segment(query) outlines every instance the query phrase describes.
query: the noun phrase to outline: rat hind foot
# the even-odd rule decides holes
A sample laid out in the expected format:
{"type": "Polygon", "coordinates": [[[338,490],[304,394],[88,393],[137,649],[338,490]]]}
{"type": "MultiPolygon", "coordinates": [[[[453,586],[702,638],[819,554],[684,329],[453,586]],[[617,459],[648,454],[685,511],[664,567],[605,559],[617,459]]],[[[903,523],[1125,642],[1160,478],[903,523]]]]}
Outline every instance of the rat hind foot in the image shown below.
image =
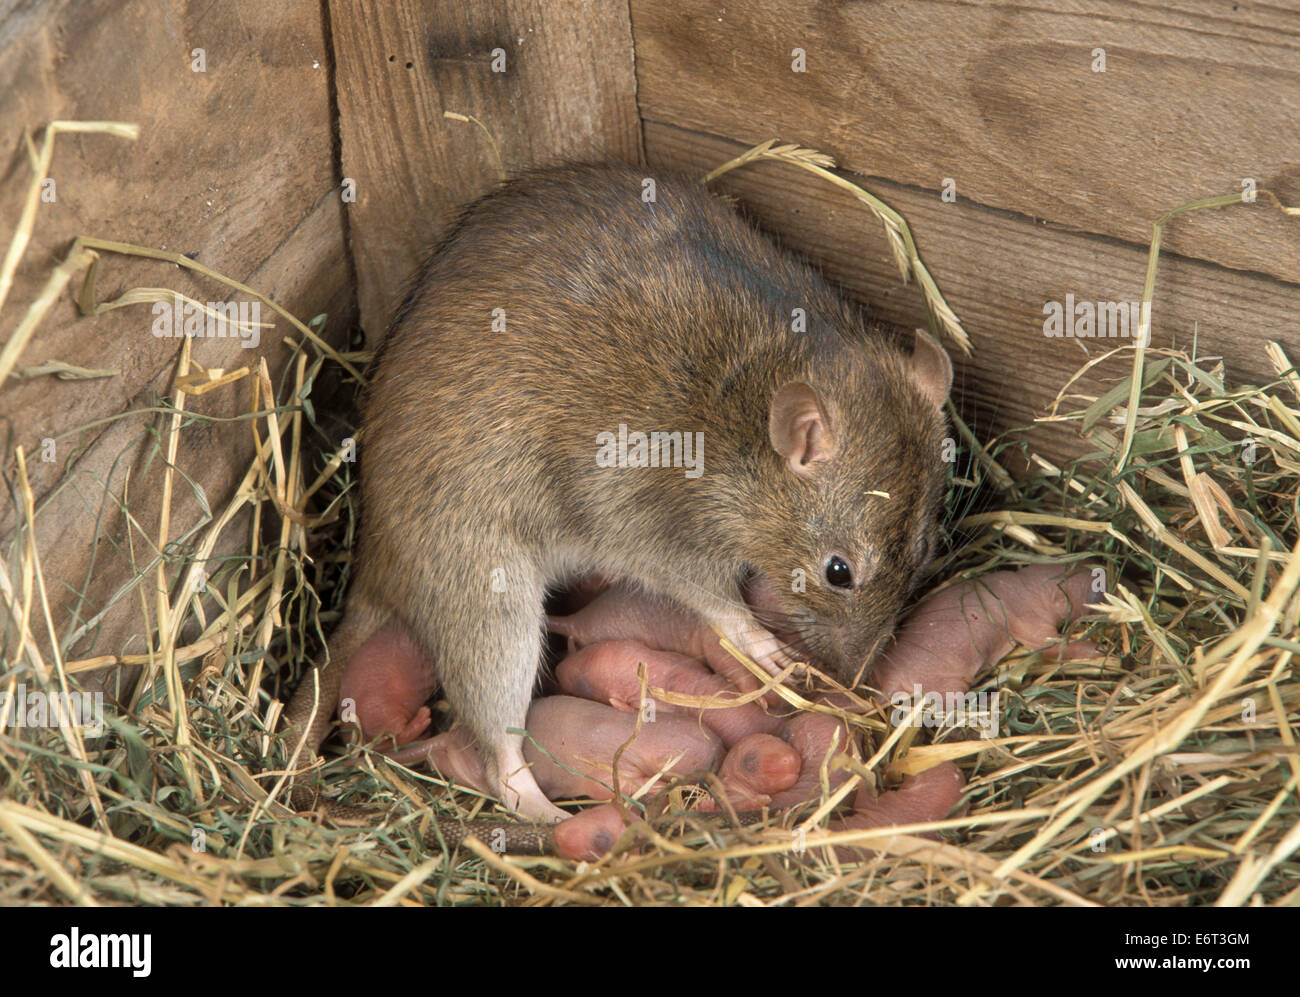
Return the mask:
{"type": "Polygon", "coordinates": [[[494,791],[508,808],[527,819],[547,823],[554,823],[572,816],[554,805],[541,790],[522,752],[522,738],[511,736],[498,741],[488,766],[488,776],[494,791]]]}

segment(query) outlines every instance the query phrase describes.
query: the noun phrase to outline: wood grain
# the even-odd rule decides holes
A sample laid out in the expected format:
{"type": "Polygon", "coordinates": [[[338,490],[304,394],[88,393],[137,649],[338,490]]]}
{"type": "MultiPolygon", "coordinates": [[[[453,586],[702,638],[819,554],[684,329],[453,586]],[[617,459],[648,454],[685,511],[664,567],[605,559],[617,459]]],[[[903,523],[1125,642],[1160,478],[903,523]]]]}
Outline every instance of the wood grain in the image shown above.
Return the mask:
{"type": "MultiPolygon", "coordinates": [[[[944,203],[930,193],[894,183],[856,178],[906,216],[924,260],[975,343],[974,357],[959,363],[956,390],[967,413],[985,432],[1030,425],[1086,360],[1126,341],[1046,338],[1043,305],[1072,293],[1078,301],[1140,301],[1147,258],[1147,249],[1092,235],[1065,231],[969,203],[944,203]]],[[[744,210],[785,245],[808,257],[884,320],[909,328],[925,325],[923,305],[916,285],[902,285],[878,222],[847,194],[793,166],[764,162],[733,171],[716,182],[716,189],[739,196],[744,210]]],[[[1192,348],[1194,337],[1199,355],[1222,355],[1228,375],[1238,383],[1273,379],[1263,348],[1269,339],[1284,343],[1293,360],[1300,360],[1300,286],[1165,253],[1161,257],[1153,309],[1153,346],[1192,348]]],[[[735,142],[647,122],[645,136],[650,167],[688,167],[703,174],[743,151],[735,142]]],[[[1031,437],[1042,453],[1058,458],[1079,453],[1085,445],[1067,428],[1040,425],[1031,437]]],[[[1079,387],[1096,395],[1129,373],[1131,353],[1100,365],[1079,387]]],[[[1253,209],[1235,206],[1227,211],[1241,218],[1253,209]]]]}
{"type": "MultiPolygon", "coordinates": [[[[100,135],[60,137],[53,161],[56,201],[40,205],[32,243],[0,322],[0,338],[7,338],[49,272],[79,234],[174,250],[271,294],[304,320],[325,311],[327,336],[341,343],[354,316],[335,163],[326,47],[319,4],[306,0],[270,5],[251,0],[223,4],[88,2],[9,6],[0,18],[0,125],[7,157],[0,164],[0,227],[7,245],[30,174],[21,134],[56,118],[135,121],[142,129],[135,143],[100,135]],[[190,51],[204,48],[206,72],[192,72],[190,51]]],[[[47,376],[0,385],[0,413],[5,419],[4,475],[13,482],[13,446],[24,446],[37,500],[37,537],[59,634],[95,617],[97,622],[66,654],[140,652],[144,628],[138,594],[121,589],[151,559],[159,517],[158,418],[134,413],[168,391],[182,341],[153,337],[149,306],[135,306],[84,319],[71,302],[79,277],[42,323],[18,363],[25,368],[51,360],[119,372],[96,381],[66,381],[47,376]],[[120,512],[129,473],[134,529],[120,512]],[[41,461],[42,439],[56,440],[53,462],[41,461]]],[[[219,509],[248,465],[253,439],[246,422],[195,424],[182,435],[177,464],[219,509]]],[[[232,299],[230,290],[166,264],[104,254],[98,288],[102,300],[135,286],[173,287],[204,301],[232,299]]],[[[274,369],[283,364],[288,326],[280,320],[251,350],[230,339],[195,339],[194,358],[207,367],[234,368],[265,356],[274,369]]],[[[247,384],[190,399],[189,409],[220,418],[244,413],[248,406],[247,384]]],[[[177,487],[171,525],[178,536],[203,515],[188,484],[177,487]]],[[[8,500],[0,509],[0,532],[7,558],[13,555],[15,508],[8,500]]]]}
{"type": "Polygon", "coordinates": [[[626,3],[607,0],[579,3],[569,0],[493,0],[468,5],[410,0],[380,4],[351,0],[331,0],[329,8],[338,76],[338,93],[344,174],[357,182],[357,200],[348,210],[362,322],[372,342],[381,337],[411,272],[464,204],[492,189],[499,171],[489,143],[475,126],[443,118],[444,110],[477,117],[497,141],[507,171],[566,159],[583,160],[612,156],[635,162],[641,157],[630,27],[626,3]],[[493,72],[492,53],[497,48],[505,53],[505,72],[493,72]]]}
{"type": "MultiPolygon", "coordinates": [[[[1149,243],[1152,220],[1163,211],[1201,197],[1237,192],[1245,176],[1300,204],[1300,7],[1294,4],[1177,0],[1173,3],[1124,0],[904,0],[887,4],[774,0],[702,5],[631,0],[640,110],[645,121],[720,135],[749,146],[772,137],[819,148],[855,172],[934,192],[951,177],[959,198],[1065,228],[1107,235],[1136,246],[1149,243]],[[791,72],[791,51],[805,49],[807,72],[791,72]],[[1106,72],[1092,72],[1093,49],[1106,52],[1106,72]]],[[[1185,256],[1300,283],[1300,232],[1274,210],[1204,212],[1185,218],[1167,235],[1167,249],[1185,256]]]]}

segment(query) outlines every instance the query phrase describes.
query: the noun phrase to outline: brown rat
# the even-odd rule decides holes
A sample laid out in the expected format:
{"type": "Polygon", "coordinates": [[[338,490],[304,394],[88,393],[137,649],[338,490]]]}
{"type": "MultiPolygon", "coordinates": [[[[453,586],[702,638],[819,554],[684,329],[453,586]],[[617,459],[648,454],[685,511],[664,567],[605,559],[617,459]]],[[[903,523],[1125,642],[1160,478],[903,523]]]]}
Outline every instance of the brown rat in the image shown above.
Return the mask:
{"type": "Polygon", "coordinates": [[[324,736],[348,661],[386,624],[398,623],[433,663],[454,712],[479,741],[491,785],[509,807],[533,818],[563,818],[537,787],[512,728],[523,729],[541,658],[546,592],[573,579],[598,572],[647,589],[707,621],[771,671],[810,655],[848,681],[858,678],[892,628],[936,546],[936,523],[945,476],[940,455],[952,365],[934,340],[919,332],[910,354],[834,292],[814,271],[780,251],[694,180],[660,175],[649,198],[644,169],[603,164],[530,172],[471,206],[424,268],[380,351],[367,400],[361,453],[362,527],[344,620],[329,641],[329,662],[298,693],[287,715],[300,726],[315,714],[308,738],[314,748],[324,736]]]}

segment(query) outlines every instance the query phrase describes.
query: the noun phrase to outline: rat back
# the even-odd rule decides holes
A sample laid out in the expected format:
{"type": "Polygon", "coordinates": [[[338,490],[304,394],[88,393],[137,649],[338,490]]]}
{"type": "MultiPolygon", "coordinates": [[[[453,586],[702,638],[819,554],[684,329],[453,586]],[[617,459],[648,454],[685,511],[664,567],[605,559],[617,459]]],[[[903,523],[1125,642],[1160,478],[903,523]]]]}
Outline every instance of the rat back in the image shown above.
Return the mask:
{"type": "MultiPolygon", "coordinates": [[[[846,348],[844,329],[853,324],[842,301],[809,269],[778,250],[696,182],[676,175],[659,179],[654,201],[643,200],[643,172],[626,165],[573,167],[530,174],[471,206],[425,267],[382,349],[370,393],[363,455],[366,540],[383,549],[380,564],[399,564],[406,543],[420,536],[454,545],[486,524],[553,564],[555,575],[594,568],[584,551],[606,560],[609,572],[646,576],[667,560],[698,585],[702,543],[710,563],[700,570],[715,578],[727,553],[715,521],[749,518],[754,495],[741,496],[765,447],[767,391],[825,354],[846,348]],[[693,463],[675,474],[659,469],[635,473],[637,434],[670,434],[668,463],[693,463]],[[790,331],[795,308],[811,316],[804,332],[790,331]]],[[[898,363],[897,349],[879,347],[883,359],[898,363]]]]}
{"type": "MultiPolygon", "coordinates": [[[[362,447],[363,526],[355,585],[360,599],[406,625],[432,658],[454,709],[478,737],[491,776],[505,786],[523,759],[506,727],[522,728],[540,657],[546,587],[592,570],[614,574],[657,591],[712,620],[749,621],[740,586],[763,536],[783,532],[791,515],[767,438],[769,401],[775,388],[819,366],[842,366],[845,392],[880,392],[904,381],[905,354],[882,338],[863,337],[860,319],[811,270],[779,251],[697,183],[682,177],[660,177],[652,199],[644,197],[643,171],[615,164],[530,173],[473,205],[423,269],[384,343],[369,390],[362,447]],[[799,309],[806,317],[802,329],[791,326],[799,309]],[[892,371],[883,381],[863,371],[892,371]]],[[[525,769],[509,802],[536,816],[548,812],[525,769]]],[[[893,478],[899,492],[927,486],[903,465],[893,478]]],[[[896,391],[898,405],[925,408],[915,392],[896,391]]],[[[899,447],[912,445],[902,430],[878,425],[861,433],[900,432],[899,447]]]]}

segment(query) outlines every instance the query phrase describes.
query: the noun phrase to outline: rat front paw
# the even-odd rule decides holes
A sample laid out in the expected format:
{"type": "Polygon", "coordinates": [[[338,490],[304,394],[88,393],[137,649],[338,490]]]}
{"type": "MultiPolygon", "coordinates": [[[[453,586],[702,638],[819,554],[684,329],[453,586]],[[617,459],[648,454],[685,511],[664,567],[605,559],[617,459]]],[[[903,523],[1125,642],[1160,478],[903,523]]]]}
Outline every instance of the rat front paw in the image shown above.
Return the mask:
{"type": "Polygon", "coordinates": [[[751,625],[746,632],[737,636],[727,635],[729,640],[740,650],[764,669],[769,675],[778,676],[786,669],[794,667],[796,671],[801,663],[789,652],[787,644],[769,632],[751,625]]]}

